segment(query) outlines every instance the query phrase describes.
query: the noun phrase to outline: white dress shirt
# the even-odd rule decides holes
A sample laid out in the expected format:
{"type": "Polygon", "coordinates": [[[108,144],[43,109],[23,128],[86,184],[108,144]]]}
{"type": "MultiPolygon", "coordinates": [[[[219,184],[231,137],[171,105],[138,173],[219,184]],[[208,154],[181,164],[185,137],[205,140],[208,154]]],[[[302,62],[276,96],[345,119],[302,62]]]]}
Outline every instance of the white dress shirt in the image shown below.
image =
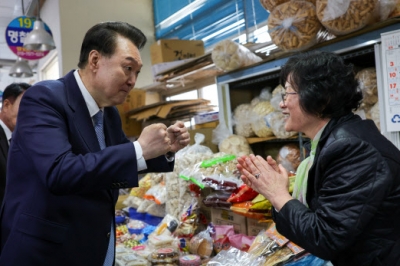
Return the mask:
{"type": "Polygon", "coordinates": [[[10,140],[12,136],[12,133],[10,129],[6,126],[4,122],[0,119],[0,125],[3,129],[5,133],[6,137],[8,141],[9,146],[10,144],[10,140]]]}
{"type": "MultiPolygon", "coordinates": [[[[91,117],[93,117],[100,109],[95,101],[86,88],[82,81],[78,72],[78,70],[75,70],[74,73],[75,78],[79,87],[81,91],[87,106],[91,117]]],[[[133,144],[135,148],[137,163],[137,167],[138,171],[144,170],[147,169],[147,165],[144,158],[143,157],[143,153],[142,149],[140,145],[136,140],[133,144]]]]}

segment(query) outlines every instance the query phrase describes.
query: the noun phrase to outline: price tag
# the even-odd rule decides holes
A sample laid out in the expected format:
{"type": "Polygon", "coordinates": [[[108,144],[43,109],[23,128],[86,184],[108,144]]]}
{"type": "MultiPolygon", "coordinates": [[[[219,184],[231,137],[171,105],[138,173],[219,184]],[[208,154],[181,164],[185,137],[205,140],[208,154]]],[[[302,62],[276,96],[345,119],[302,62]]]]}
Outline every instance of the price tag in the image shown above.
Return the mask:
{"type": "MultiPolygon", "coordinates": [[[[13,53],[20,57],[24,59],[31,60],[35,60],[40,59],[47,55],[51,51],[44,51],[28,50],[23,47],[24,40],[27,34],[33,30],[33,26],[36,18],[32,18],[24,16],[20,16],[12,20],[7,27],[5,33],[5,38],[9,47],[13,53]]],[[[51,36],[52,34],[49,27],[44,23],[45,29],[51,36]]]]}
{"type": "Polygon", "coordinates": [[[384,100],[386,119],[387,132],[400,131],[400,30],[384,33],[381,34],[382,48],[382,66],[384,89],[384,100]]]}

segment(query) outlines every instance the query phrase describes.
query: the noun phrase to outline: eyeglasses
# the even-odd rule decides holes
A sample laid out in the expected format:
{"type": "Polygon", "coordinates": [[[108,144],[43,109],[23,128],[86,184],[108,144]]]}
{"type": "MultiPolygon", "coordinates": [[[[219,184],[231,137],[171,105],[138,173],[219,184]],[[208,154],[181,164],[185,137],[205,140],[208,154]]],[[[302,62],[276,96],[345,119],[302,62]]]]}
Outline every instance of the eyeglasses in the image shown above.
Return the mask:
{"type": "Polygon", "coordinates": [[[282,93],[281,95],[283,103],[285,103],[287,96],[288,95],[294,95],[299,93],[296,92],[285,92],[287,93],[282,93]]]}

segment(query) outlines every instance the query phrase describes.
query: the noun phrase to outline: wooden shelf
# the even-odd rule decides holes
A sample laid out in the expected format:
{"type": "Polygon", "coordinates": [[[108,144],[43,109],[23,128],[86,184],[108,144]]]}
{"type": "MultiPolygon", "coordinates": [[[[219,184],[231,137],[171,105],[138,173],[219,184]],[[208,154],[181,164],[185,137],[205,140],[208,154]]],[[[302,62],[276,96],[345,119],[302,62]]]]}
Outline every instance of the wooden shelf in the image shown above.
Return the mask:
{"type": "MultiPolygon", "coordinates": [[[[246,138],[249,144],[251,144],[263,142],[281,142],[294,141],[298,141],[299,139],[298,135],[296,135],[289,138],[278,138],[274,136],[268,137],[252,137],[246,138]]],[[[303,136],[303,140],[304,139],[307,137],[303,136]]]]}

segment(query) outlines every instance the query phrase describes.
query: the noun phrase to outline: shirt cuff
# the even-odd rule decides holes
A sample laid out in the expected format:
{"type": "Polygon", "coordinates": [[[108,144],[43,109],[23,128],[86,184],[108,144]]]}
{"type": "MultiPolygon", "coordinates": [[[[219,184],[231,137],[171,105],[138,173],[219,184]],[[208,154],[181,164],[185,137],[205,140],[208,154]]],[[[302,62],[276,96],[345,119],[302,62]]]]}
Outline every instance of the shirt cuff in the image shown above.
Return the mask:
{"type": "Polygon", "coordinates": [[[143,153],[142,149],[140,145],[136,140],[133,144],[135,149],[137,162],[137,167],[138,171],[146,170],[147,169],[147,165],[145,159],[143,157],[143,153]]]}

